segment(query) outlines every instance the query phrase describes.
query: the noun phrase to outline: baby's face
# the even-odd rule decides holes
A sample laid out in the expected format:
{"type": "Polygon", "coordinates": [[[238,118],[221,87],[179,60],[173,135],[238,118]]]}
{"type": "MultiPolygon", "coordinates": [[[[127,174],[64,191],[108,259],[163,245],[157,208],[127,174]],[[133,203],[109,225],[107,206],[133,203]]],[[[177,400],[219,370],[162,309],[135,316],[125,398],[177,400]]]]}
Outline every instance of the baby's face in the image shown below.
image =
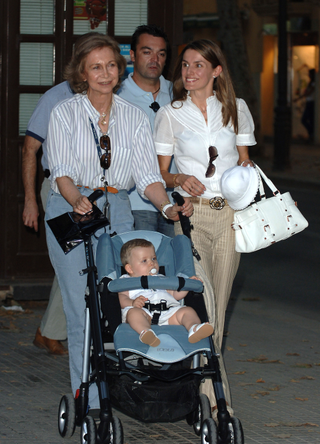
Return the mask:
{"type": "Polygon", "coordinates": [[[158,274],[159,271],[159,267],[155,252],[154,247],[135,247],[131,252],[130,260],[127,266],[129,266],[127,271],[130,276],[135,277],[139,277],[141,276],[158,274]]]}

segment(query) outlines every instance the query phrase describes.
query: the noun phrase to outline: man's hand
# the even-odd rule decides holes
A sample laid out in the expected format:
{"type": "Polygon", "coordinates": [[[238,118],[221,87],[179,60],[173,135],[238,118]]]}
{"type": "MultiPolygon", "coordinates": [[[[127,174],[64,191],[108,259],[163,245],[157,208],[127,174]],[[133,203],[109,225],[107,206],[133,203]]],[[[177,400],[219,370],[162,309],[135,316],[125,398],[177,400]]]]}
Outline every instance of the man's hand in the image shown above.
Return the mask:
{"type": "Polygon", "coordinates": [[[33,228],[37,233],[38,229],[38,225],[39,209],[37,204],[35,200],[34,200],[25,201],[24,209],[23,212],[22,217],[24,225],[30,228],[33,228]]]}
{"type": "Polygon", "coordinates": [[[30,136],[25,136],[24,144],[22,150],[22,176],[25,194],[25,200],[23,214],[22,216],[24,225],[28,227],[33,228],[37,233],[38,229],[38,224],[39,210],[36,199],[36,189],[37,153],[42,143],[30,136]]]}

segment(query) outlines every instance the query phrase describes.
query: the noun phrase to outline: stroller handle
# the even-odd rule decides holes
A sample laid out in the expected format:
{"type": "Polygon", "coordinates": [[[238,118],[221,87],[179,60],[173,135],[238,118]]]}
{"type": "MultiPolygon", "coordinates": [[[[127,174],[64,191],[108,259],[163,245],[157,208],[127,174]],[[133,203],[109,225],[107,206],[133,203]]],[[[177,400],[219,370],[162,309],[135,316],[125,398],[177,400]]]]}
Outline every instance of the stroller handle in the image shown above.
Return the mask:
{"type": "MultiPolygon", "coordinates": [[[[180,212],[179,213],[179,218],[181,225],[182,230],[184,235],[186,235],[190,240],[191,238],[191,229],[192,229],[189,218],[185,216],[180,212]]],[[[183,205],[185,201],[183,197],[178,192],[174,191],[172,194],[173,199],[176,201],[179,206],[183,205]]]]}
{"type": "Polygon", "coordinates": [[[104,194],[102,190],[98,189],[93,192],[89,197],[88,195],[88,200],[92,203],[98,199],[104,194]]]}
{"type": "MultiPolygon", "coordinates": [[[[194,257],[200,262],[201,258],[192,241],[191,236],[191,231],[193,228],[188,217],[183,215],[180,211],[179,214],[179,218],[183,234],[189,238],[191,242],[192,252],[194,257]]],[[[173,199],[176,201],[179,206],[183,205],[185,201],[183,197],[178,192],[174,191],[172,194],[173,199]]]]}

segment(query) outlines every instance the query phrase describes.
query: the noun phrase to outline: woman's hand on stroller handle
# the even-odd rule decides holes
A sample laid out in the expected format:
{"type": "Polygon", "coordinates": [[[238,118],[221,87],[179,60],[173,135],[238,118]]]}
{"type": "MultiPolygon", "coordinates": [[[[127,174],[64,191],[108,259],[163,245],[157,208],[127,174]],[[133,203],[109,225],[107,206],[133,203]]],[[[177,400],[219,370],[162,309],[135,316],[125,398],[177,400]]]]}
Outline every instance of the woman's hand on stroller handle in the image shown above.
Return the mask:
{"type": "Polygon", "coordinates": [[[180,217],[180,213],[181,214],[185,217],[190,217],[193,213],[193,206],[192,204],[189,200],[180,205],[176,203],[175,205],[171,206],[167,209],[166,210],[166,216],[170,219],[176,221],[178,221],[180,217]]]}
{"type": "MultiPolygon", "coordinates": [[[[179,217],[183,233],[185,235],[190,238],[191,226],[189,219],[190,218],[185,215],[183,215],[180,211],[179,213],[179,217]]],[[[174,191],[172,194],[173,199],[176,201],[179,206],[182,206],[185,202],[185,201],[184,197],[179,194],[178,192],[174,191]]],[[[190,217],[192,215],[191,213],[190,217]]]]}
{"type": "Polygon", "coordinates": [[[104,195],[102,194],[104,194],[102,190],[98,189],[94,191],[88,198],[88,200],[92,203],[98,199],[104,195]]]}

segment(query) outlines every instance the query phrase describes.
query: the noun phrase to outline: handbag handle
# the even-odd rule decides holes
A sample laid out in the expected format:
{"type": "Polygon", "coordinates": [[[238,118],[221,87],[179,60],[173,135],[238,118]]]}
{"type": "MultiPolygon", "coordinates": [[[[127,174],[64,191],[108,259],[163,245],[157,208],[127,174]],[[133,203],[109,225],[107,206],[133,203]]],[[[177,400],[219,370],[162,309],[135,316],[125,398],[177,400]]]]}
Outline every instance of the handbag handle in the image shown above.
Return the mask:
{"type": "MultiPolygon", "coordinates": [[[[255,164],[255,168],[256,168],[259,174],[264,180],[265,182],[271,190],[274,195],[281,194],[274,184],[265,174],[257,164],[255,164]]],[[[261,199],[265,199],[266,198],[264,189],[261,178],[260,177],[259,190],[259,191],[261,199]]]]}

